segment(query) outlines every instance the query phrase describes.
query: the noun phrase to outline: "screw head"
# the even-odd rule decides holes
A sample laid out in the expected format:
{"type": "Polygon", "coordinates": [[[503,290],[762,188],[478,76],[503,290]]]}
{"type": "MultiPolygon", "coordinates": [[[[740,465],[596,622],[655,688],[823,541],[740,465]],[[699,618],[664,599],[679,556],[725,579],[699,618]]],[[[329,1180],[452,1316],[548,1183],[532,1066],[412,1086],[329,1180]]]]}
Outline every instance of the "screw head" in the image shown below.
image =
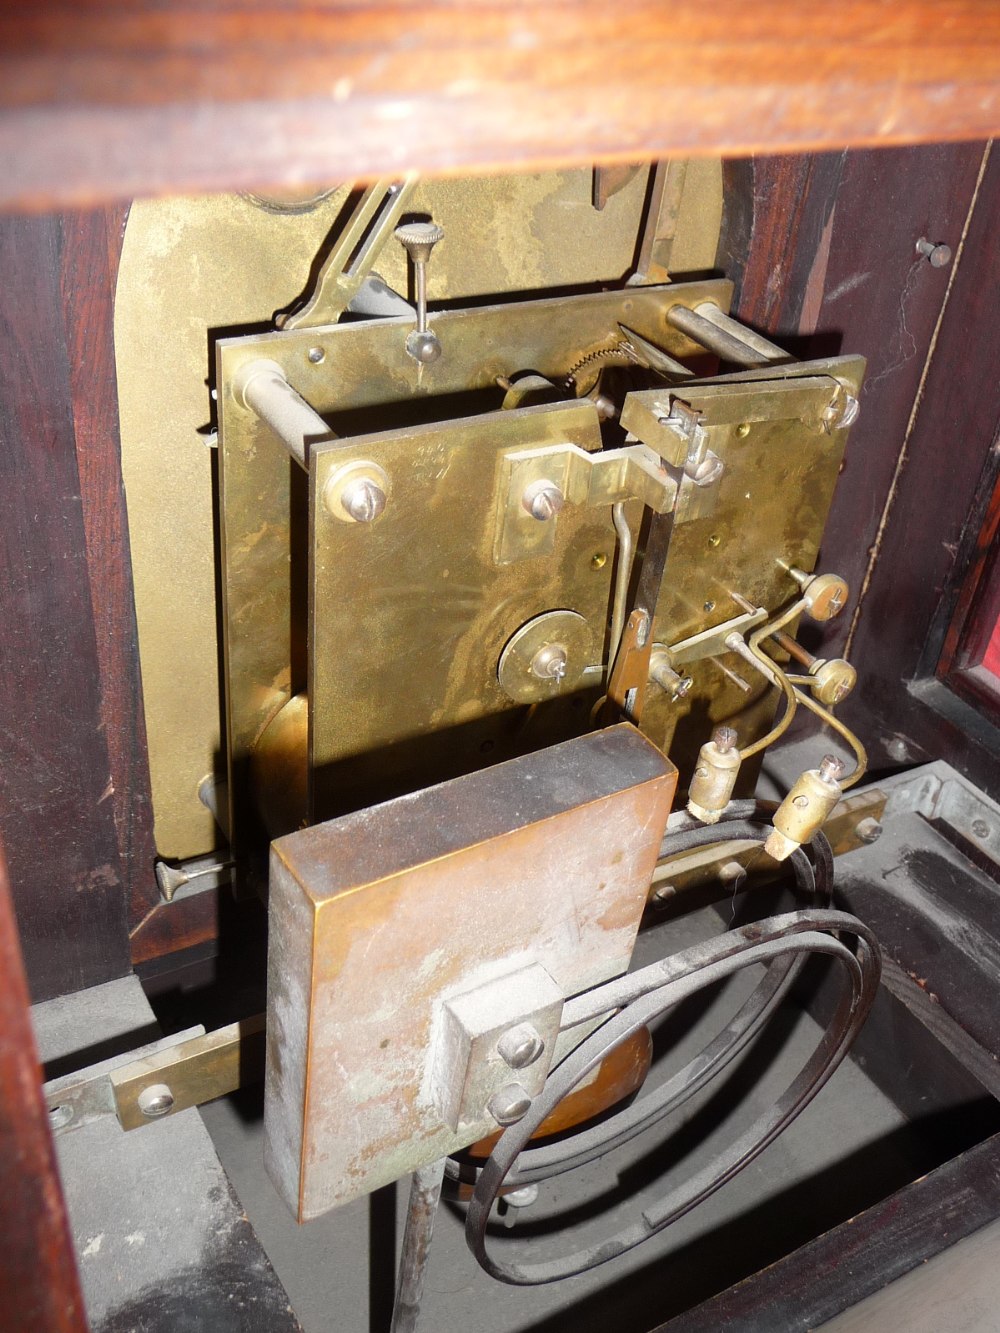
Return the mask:
{"type": "Polygon", "coordinates": [[[174,1105],[175,1099],[169,1087],[165,1084],[152,1084],[145,1088],[139,1095],[137,1102],[140,1111],[147,1118],[157,1118],[168,1114],[174,1105]]]}
{"type": "Polygon", "coordinates": [[[540,479],[530,484],[525,490],[522,496],[522,506],[534,518],[539,521],[547,521],[558,515],[566,501],[562,491],[556,483],[548,479],[540,479]]]}
{"type": "Polygon", "coordinates": [[[441,354],[441,345],[435,333],[431,330],[421,331],[414,330],[408,336],[405,344],[407,353],[414,359],[422,364],[429,364],[437,360],[441,354]]]}
{"type": "Polygon", "coordinates": [[[989,837],[990,831],[990,826],[985,820],[979,819],[975,819],[972,823],[972,831],[975,836],[980,839],[985,839],[989,837]]]}
{"type": "Polygon", "coordinates": [[[829,784],[835,784],[843,774],[845,767],[844,762],[836,755],[827,754],[821,761],[818,771],[821,780],[829,784]]]}
{"type": "Polygon", "coordinates": [[[499,1125],[506,1126],[516,1123],[523,1118],[531,1106],[532,1099],[519,1083],[511,1083],[499,1090],[488,1102],[487,1109],[490,1114],[499,1125]]]}
{"type": "Polygon", "coordinates": [[[560,643],[542,646],[533,656],[530,667],[531,673],[538,678],[545,680],[551,680],[561,684],[567,673],[569,659],[566,647],[560,643]]]}
{"type": "Polygon", "coordinates": [[[922,237],[916,244],[916,251],[925,257],[932,266],[938,268],[946,266],[952,259],[952,249],[944,243],[936,243],[922,237]]]}
{"type": "Polygon", "coordinates": [[[498,1053],[511,1068],[522,1069],[534,1064],[544,1052],[545,1043],[535,1027],[529,1023],[523,1023],[510,1029],[502,1035],[497,1044],[498,1053]]]}
{"type": "Polygon", "coordinates": [[[308,351],[307,356],[310,363],[315,364],[321,364],[325,358],[325,349],[321,346],[313,346],[308,351]]]}
{"type": "Polygon", "coordinates": [[[865,817],[855,827],[855,834],[860,841],[867,844],[875,843],[881,836],[883,832],[883,826],[873,817],[865,817]]]}
{"type": "Polygon", "coordinates": [[[367,523],[374,521],[383,513],[386,505],[386,492],[373,480],[366,477],[360,477],[346,484],[341,494],[341,504],[348,515],[356,522],[367,523]]]}
{"type": "Polygon", "coordinates": [[[712,739],[716,749],[723,753],[730,753],[738,742],[738,732],[730,726],[719,726],[714,730],[712,739]]]}

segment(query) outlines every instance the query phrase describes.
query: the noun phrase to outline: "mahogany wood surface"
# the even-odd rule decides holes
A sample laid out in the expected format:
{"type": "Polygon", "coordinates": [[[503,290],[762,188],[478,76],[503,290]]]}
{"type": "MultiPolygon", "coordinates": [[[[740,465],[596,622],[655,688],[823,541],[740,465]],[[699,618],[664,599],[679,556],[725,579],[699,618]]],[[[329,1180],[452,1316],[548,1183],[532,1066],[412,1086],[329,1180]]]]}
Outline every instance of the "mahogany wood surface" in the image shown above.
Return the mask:
{"type": "Polygon", "coordinates": [[[91,581],[113,578],[114,558],[90,567],[74,433],[72,376],[60,278],[61,229],[58,218],[0,218],[0,278],[5,296],[0,311],[0,618],[3,628],[0,691],[0,823],[34,1000],[43,999],[123,975],[130,969],[124,897],[114,817],[114,786],[101,714],[100,668],[91,593],[91,581]]]}
{"type": "MultiPolygon", "coordinates": [[[[914,248],[923,236],[958,248],[986,149],[982,143],[759,159],[729,164],[727,184],[735,206],[728,205],[719,266],[739,276],[735,313],[803,357],[858,353],[868,360],[859,419],[852,429],[822,545],[820,564],[843,575],[852,590],[847,612],[821,628],[805,621],[801,633],[812,649],[830,657],[844,649],[876,539],[952,270],[932,267],[914,248]]],[[[970,323],[987,342],[991,335],[988,316],[970,323]]],[[[963,449],[983,452],[986,443],[969,439],[963,449]]],[[[870,663],[859,661],[863,689],[870,663]]]]}
{"type": "Polygon", "coordinates": [[[1000,154],[993,151],[986,164],[934,348],[867,591],[861,604],[853,640],[853,656],[864,668],[866,706],[883,749],[895,739],[912,763],[943,756],[996,798],[1000,796],[1000,732],[981,711],[962,706],[934,676],[969,564],[973,558],[1000,469],[1000,338],[996,318],[996,294],[1000,287],[1000,249],[996,241],[996,221],[1000,207],[1000,154]]]}
{"type": "Polygon", "coordinates": [[[781,0],[627,0],[610,6],[602,0],[481,0],[480,4],[450,0],[329,0],[307,6],[291,0],[64,2],[60,4],[6,5],[0,19],[0,204],[29,206],[158,192],[318,183],[412,169],[443,171],[649,158],[674,153],[733,153],[984,137],[1000,128],[1000,9],[993,0],[843,0],[839,5],[790,5],[781,0]]]}
{"type": "Polygon", "coordinates": [[[133,931],[161,901],[154,873],[155,855],[150,788],[125,499],[121,468],[114,341],[114,292],[128,209],[121,207],[63,214],[60,229],[59,281],[65,319],[74,433],[99,675],[99,704],[102,730],[108,752],[112,806],[118,851],[119,873],[125,891],[127,923],[133,931]]]}
{"type": "Polygon", "coordinates": [[[59,1180],[28,1008],[29,999],[5,868],[0,852],[0,1102],[0,1311],[0,1323],[5,1329],[59,1333],[85,1333],[87,1328],[66,1211],[59,1180]]]}

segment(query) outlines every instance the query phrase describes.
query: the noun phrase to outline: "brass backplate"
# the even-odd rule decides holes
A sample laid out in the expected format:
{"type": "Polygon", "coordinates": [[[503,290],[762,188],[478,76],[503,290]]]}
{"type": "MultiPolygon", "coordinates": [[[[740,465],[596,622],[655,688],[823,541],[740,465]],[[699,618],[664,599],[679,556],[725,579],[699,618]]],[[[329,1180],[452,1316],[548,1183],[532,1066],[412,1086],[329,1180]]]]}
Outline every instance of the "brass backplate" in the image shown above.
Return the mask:
{"type": "Polygon", "coordinates": [[[442,1001],[534,963],[542,966],[566,998],[627,969],[675,787],[676,772],[656,749],[628,725],[614,727],[280,839],[272,847],[265,1106],[265,1160],[274,1182],[301,1222],[473,1142],[497,1126],[488,1116],[453,1129],[441,1118],[428,1085],[435,1018],[442,1001]]]}
{"type": "MultiPolygon", "coordinates": [[[[215,464],[210,442],[213,345],[219,335],[272,327],[275,312],[288,308],[305,292],[348,198],[346,184],[310,200],[261,200],[237,195],[139,200],[131,206],[118,273],[115,325],[120,424],[158,852],[179,859],[209,852],[217,838],[214,820],[197,795],[203,777],[225,766],[221,724],[214,503],[215,464]]],[[[445,226],[446,239],[436,250],[427,281],[431,304],[487,295],[621,282],[633,267],[649,172],[640,171],[598,211],[591,205],[592,173],[587,170],[420,181],[412,201],[414,213],[432,215],[445,226]]],[[[720,162],[707,160],[670,165],[679,189],[658,231],[657,258],[675,273],[708,271],[714,265],[722,202],[720,162]]],[[[401,247],[390,243],[375,266],[397,291],[407,292],[407,260],[401,247]]]]}

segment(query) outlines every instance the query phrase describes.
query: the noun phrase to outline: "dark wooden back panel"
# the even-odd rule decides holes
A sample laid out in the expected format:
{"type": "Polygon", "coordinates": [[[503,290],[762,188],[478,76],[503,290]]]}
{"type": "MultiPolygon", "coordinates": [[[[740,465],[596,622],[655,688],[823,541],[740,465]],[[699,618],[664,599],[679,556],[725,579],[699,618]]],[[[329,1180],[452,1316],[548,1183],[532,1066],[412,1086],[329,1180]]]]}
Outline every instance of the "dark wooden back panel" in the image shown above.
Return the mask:
{"type": "Polygon", "coordinates": [[[28,995],[3,856],[0,850],[0,1115],[0,1315],[0,1323],[5,1329],[54,1333],[86,1333],[86,1320],[48,1121],[48,1112],[39,1083],[39,1069],[28,1009],[28,995]]]}

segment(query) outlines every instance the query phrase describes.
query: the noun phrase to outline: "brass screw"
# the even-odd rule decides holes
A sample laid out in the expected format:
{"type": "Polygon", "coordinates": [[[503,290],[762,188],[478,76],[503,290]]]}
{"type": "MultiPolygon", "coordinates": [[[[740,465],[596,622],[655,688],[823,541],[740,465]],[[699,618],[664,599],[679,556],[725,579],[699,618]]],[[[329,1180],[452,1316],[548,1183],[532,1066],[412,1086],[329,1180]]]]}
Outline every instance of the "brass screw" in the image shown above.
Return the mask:
{"type": "Polygon", "coordinates": [[[592,570],[600,570],[605,566],[608,558],[606,553],[602,552],[598,552],[593,555],[590,562],[592,570]]]}
{"type": "Polygon", "coordinates": [[[744,422],[739,424],[736,429],[736,434],[738,438],[745,438],[749,433],[751,428],[749,423],[744,422]]]}

